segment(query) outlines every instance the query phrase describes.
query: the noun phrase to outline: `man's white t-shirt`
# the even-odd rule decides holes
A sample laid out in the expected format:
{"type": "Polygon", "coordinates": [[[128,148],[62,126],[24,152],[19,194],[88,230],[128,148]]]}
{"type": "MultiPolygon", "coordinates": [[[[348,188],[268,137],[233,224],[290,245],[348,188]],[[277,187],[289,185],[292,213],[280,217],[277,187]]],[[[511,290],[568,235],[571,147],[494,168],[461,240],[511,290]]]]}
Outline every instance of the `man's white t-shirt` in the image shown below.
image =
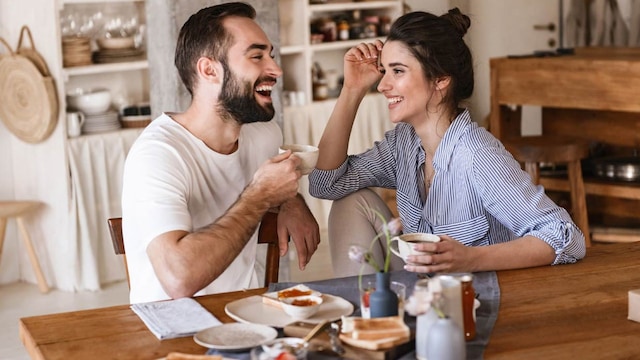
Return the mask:
{"type": "MultiPolygon", "coordinates": [[[[130,303],[137,303],[169,299],[156,276],[146,252],[148,244],[156,237],[169,231],[180,230],[190,232],[212,223],[225,213],[251,181],[255,172],[267,159],[276,155],[282,142],[282,133],[275,121],[242,125],[237,150],[233,154],[226,155],[215,152],[166,114],[162,114],[149,125],[135,142],[127,156],[124,170],[122,200],[123,232],[130,282],[130,303]]],[[[255,269],[257,230],[243,250],[223,273],[214,281],[195,295],[202,295],[258,287],[259,283],[255,269]]]]}

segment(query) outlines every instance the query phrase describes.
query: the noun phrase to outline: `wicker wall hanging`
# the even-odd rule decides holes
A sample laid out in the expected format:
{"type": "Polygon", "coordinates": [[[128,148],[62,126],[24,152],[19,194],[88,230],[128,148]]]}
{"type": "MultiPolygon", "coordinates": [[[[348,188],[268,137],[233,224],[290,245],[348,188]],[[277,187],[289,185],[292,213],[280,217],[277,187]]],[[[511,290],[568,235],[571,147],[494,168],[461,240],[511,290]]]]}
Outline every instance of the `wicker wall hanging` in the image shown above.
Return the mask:
{"type": "Polygon", "coordinates": [[[15,53],[4,39],[0,38],[0,42],[7,48],[8,54],[0,55],[0,119],[13,134],[23,141],[31,143],[38,143],[48,138],[55,128],[58,117],[58,98],[54,81],[43,58],[36,50],[30,30],[27,26],[23,26],[15,53]],[[26,33],[30,42],[30,47],[23,45],[23,39],[26,33]]]}

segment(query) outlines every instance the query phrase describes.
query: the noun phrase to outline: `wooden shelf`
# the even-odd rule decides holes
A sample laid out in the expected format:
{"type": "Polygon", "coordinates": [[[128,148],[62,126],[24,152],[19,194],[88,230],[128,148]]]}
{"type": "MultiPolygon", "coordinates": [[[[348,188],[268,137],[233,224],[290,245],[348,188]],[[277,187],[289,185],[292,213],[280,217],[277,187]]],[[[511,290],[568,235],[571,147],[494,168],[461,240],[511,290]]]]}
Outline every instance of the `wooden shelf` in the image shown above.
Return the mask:
{"type": "Polygon", "coordinates": [[[101,3],[108,3],[127,2],[142,2],[146,0],[62,0],[62,4],[80,4],[101,3]]]}
{"type": "Polygon", "coordinates": [[[318,4],[313,4],[309,5],[309,9],[311,13],[322,12],[330,12],[345,11],[363,9],[370,9],[391,8],[397,5],[397,1],[364,1],[360,2],[346,2],[340,3],[318,4]]]}
{"type": "MultiPolygon", "coordinates": [[[[627,199],[640,200],[640,183],[634,182],[624,183],[626,182],[613,182],[591,178],[585,178],[584,180],[585,190],[588,195],[592,195],[614,197],[627,199]]],[[[561,191],[569,191],[569,185],[567,179],[556,177],[540,177],[540,184],[544,186],[546,190],[561,191]]]]}
{"type": "Polygon", "coordinates": [[[384,42],[387,37],[375,37],[377,38],[357,39],[341,41],[326,42],[315,44],[311,44],[310,47],[314,52],[324,51],[328,51],[344,49],[346,50],[363,42],[372,42],[378,39],[384,42]]]}
{"type": "Polygon", "coordinates": [[[83,66],[63,68],[63,73],[65,77],[65,80],[72,76],[91,75],[115,72],[132,71],[146,69],[148,68],[148,60],[140,60],[138,61],[120,62],[116,63],[102,64],[95,64],[83,66]]]}
{"type": "Polygon", "coordinates": [[[361,19],[369,15],[386,16],[392,21],[402,15],[403,1],[399,0],[349,1],[330,1],[320,4],[310,4],[310,0],[278,0],[280,28],[280,41],[279,54],[284,74],[282,79],[283,89],[290,91],[303,92],[307,104],[311,103],[313,98],[313,87],[312,70],[314,62],[318,62],[322,64],[324,70],[336,70],[339,77],[342,73],[343,65],[342,59],[344,54],[349,48],[363,42],[369,42],[379,39],[384,41],[385,37],[326,42],[311,45],[311,24],[319,18],[333,18],[337,16],[349,16],[352,11],[361,10],[361,19]]]}

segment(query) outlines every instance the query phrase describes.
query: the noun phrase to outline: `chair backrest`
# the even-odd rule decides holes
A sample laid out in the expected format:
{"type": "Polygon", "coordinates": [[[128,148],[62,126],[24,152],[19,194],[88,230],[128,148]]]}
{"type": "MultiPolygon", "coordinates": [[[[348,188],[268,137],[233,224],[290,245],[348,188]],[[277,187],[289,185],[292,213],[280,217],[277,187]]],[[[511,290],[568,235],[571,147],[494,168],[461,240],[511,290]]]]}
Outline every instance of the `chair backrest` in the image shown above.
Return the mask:
{"type": "MultiPolygon", "coordinates": [[[[268,212],[263,216],[258,233],[258,244],[267,244],[264,285],[266,288],[270,283],[278,282],[279,270],[279,250],[277,230],[277,213],[268,212]]],[[[122,228],[122,218],[108,218],[108,224],[114,250],[116,255],[122,255],[127,273],[127,279],[129,282],[129,278],[122,228]]]]}

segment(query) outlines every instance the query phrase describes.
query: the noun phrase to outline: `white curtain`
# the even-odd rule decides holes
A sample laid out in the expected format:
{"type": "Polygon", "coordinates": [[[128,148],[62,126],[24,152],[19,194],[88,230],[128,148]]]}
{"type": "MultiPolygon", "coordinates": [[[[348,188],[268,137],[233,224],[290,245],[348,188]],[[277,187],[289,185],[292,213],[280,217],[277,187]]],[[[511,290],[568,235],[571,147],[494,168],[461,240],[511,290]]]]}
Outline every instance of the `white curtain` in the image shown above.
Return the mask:
{"type": "Polygon", "coordinates": [[[568,47],[585,46],[610,46],[633,47],[640,46],[640,0],[570,0],[570,4],[565,21],[565,41],[568,47]]]}

